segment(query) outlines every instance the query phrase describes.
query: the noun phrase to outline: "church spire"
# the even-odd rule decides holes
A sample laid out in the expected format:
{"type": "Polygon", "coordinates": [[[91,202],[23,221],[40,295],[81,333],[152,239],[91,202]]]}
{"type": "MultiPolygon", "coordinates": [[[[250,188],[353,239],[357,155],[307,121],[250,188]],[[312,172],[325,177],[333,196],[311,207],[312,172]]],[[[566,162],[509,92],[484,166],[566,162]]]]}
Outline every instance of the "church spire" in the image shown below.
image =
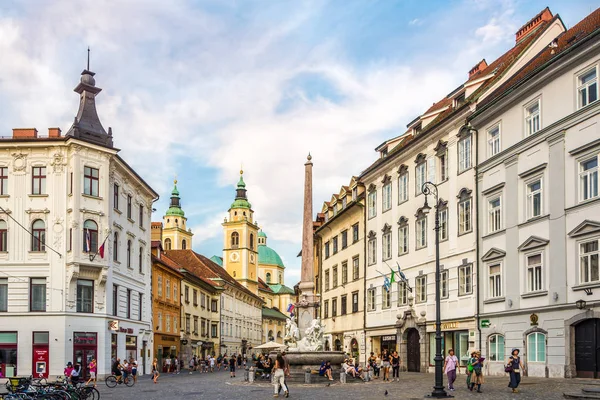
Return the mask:
{"type": "Polygon", "coordinates": [[[183,217],[185,215],[183,210],[181,209],[180,196],[177,186],[177,180],[174,180],[174,187],[171,193],[170,206],[165,215],[179,216],[183,217]]]}
{"type": "Polygon", "coordinates": [[[250,209],[251,205],[248,201],[247,194],[246,185],[243,179],[243,170],[240,170],[240,177],[237,185],[235,201],[232,203],[231,208],[245,208],[250,209]]]}

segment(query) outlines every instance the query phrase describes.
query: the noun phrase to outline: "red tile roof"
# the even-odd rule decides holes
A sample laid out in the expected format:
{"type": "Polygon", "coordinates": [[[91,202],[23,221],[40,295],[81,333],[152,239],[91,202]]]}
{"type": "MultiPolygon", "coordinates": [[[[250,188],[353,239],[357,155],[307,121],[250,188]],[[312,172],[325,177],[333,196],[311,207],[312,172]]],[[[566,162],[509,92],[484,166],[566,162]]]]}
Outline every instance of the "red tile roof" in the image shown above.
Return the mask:
{"type": "Polygon", "coordinates": [[[164,256],[164,254],[162,254],[160,259],[153,255],[152,256],[152,262],[160,264],[165,267],[177,273],[177,274],[181,274],[180,270],[181,268],[182,267],[175,262],[164,256]]]}
{"type": "Polygon", "coordinates": [[[160,241],[155,240],[151,241],[151,248],[159,248],[161,245],[161,241],[160,241]]]}
{"type": "Polygon", "coordinates": [[[151,226],[162,226],[162,222],[151,222],[151,226]]]}
{"type": "Polygon", "coordinates": [[[452,104],[452,99],[446,97],[436,103],[435,103],[422,115],[426,115],[433,112],[444,108],[452,104]]]}
{"type": "Polygon", "coordinates": [[[259,288],[259,290],[266,291],[264,292],[274,293],[270,287],[260,278],[258,278],[259,288]]]}

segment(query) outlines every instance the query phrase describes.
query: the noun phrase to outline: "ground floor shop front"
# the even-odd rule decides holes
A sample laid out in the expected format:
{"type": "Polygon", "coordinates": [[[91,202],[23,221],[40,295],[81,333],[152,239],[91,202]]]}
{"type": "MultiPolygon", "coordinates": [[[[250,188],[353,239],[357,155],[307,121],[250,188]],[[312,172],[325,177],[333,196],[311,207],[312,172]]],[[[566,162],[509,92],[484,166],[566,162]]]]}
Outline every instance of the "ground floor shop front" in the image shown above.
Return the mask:
{"type": "Polygon", "coordinates": [[[368,360],[368,355],[366,355],[366,338],[365,331],[361,330],[352,330],[354,331],[336,332],[328,333],[324,334],[324,347],[326,351],[343,351],[355,360],[359,361],[359,363],[364,363],[368,360]]]}

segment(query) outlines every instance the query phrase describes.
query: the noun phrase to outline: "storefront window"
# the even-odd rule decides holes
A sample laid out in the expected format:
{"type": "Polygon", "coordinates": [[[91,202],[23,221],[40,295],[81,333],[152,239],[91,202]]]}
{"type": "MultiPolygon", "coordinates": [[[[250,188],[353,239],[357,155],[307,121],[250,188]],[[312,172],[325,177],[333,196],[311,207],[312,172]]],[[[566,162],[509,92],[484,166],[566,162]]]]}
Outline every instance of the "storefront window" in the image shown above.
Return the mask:
{"type": "Polygon", "coordinates": [[[396,347],[397,342],[396,339],[396,335],[388,335],[386,336],[382,336],[381,339],[381,351],[386,350],[390,353],[397,350],[396,347]]]}
{"type": "MultiPolygon", "coordinates": [[[[445,359],[447,352],[450,348],[454,349],[456,355],[459,359],[461,366],[466,366],[469,358],[468,349],[468,331],[457,331],[453,332],[442,332],[442,355],[445,359]]],[[[430,358],[429,362],[431,366],[435,365],[435,354],[436,350],[435,333],[429,333],[430,354],[430,358]]]]}
{"type": "Polygon", "coordinates": [[[112,334],[111,337],[111,360],[116,360],[117,356],[117,348],[118,350],[117,339],[118,335],[116,334],[112,334]]]}
{"type": "Polygon", "coordinates": [[[126,347],[127,359],[137,359],[137,337],[135,336],[127,335],[126,338],[126,347]]]}
{"type": "Polygon", "coordinates": [[[17,373],[17,332],[0,332],[0,371],[4,377],[14,377],[17,373]]]}

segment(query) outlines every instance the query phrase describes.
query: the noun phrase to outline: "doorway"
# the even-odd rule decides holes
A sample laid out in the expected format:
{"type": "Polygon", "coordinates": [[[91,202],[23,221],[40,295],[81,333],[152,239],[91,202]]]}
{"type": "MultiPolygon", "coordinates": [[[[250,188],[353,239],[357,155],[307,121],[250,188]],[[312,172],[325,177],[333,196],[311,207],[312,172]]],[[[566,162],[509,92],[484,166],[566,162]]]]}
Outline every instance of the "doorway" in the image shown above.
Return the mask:
{"type": "Polygon", "coordinates": [[[350,344],[351,350],[351,355],[353,359],[358,360],[359,356],[359,349],[358,342],[354,337],[351,341],[351,346],[350,344]]]}
{"type": "Polygon", "coordinates": [[[600,378],[600,319],[594,318],[585,320],[575,326],[575,357],[577,377],[584,378],[600,378]]]}
{"type": "Polygon", "coordinates": [[[414,328],[410,328],[407,332],[407,368],[409,372],[420,372],[420,336],[418,330],[414,328]]]}
{"type": "Polygon", "coordinates": [[[89,372],[88,365],[92,360],[97,358],[97,333],[93,332],[74,332],[73,345],[73,361],[79,363],[81,366],[82,375],[85,379],[89,379],[89,372]]]}

